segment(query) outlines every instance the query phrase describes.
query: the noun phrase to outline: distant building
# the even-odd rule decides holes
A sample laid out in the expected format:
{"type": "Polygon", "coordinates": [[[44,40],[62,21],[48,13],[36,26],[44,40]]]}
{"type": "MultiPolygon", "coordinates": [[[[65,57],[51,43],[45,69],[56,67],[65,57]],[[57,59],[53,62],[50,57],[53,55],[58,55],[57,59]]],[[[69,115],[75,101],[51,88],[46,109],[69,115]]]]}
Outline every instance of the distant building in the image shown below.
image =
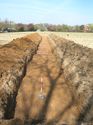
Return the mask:
{"type": "Polygon", "coordinates": [[[90,30],[88,25],[84,25],[84,32],[89,32],[90,30]]]}

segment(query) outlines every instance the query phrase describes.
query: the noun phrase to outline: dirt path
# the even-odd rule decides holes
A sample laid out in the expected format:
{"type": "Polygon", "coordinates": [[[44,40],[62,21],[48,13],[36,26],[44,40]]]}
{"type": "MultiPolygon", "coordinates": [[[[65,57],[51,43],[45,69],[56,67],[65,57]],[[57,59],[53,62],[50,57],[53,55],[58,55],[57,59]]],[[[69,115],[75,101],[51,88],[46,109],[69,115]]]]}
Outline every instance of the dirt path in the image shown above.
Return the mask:
{"type": "Polygon", "coordinates": [[[26,76],[24,78],[19,91],[17,98],[17,104],[15,113],[15,117],[22,119],[45,119],[49,122],[53,120],[54,121],[58,120],[58,122],[61,121],[63,115],[68,108],[71,101],[71,97],[69,95],[70,93],[67,86],[61,73],[60,68],[56,59],[53,53],[52,54],[52,49],[49,44],[49,40],[47,36],[43,36],[42,39],[42,41],[40,45],[37,53],[33,58],[33,59],[29,65],[28,67],[26,76]]]}

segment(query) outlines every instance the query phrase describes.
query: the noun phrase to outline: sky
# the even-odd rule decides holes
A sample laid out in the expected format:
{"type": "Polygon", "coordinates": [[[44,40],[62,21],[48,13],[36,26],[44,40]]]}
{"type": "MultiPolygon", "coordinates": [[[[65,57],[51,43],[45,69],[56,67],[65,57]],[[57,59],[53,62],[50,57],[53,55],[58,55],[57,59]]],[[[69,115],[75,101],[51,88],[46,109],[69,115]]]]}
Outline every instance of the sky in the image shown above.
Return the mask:
{"type": "Polygon", "coordinates": [[[58,24],[62,24],[75,25],[79,25],[93,23],[93,0],[0,0],[0,19],[3,20],[7,19],[13,21],[17,23],[41,23],[58,24]]]}

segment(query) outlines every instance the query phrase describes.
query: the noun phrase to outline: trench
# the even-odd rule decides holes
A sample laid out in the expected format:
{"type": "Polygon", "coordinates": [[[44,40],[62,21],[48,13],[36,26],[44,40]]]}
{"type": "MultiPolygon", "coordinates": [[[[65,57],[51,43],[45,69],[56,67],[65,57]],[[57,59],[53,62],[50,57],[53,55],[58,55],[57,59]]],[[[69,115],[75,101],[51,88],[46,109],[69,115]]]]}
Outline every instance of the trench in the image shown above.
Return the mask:
{"type": "Polygon", "coordinates": [[[39,125],[37,124],[44,125],[62,125],[66,124],[73,125],[80,125],[84,119],[88,122],[84,124],[86,124],[89,122],[93,115],[91,115],[90,111],[92,108],[93,98],[92,97],[90,86],[92,87],[92,68],[93,50],[90,49],[74,43],[74,42],[59,38],[59,37],[52,35],[41,35],[42,39],[38,47],[38,51],[36,51],[36,55],[34,52],[33,58],[29,60],[29,63],[25,69],[26,69],[26,73],[24,77],[21,82],[18,92],[16,100],[16,104],[15,113],[13,119],[10,119],[11,123],[5,124],[6,125],[39,125]],[[87,78],[91,80],[87,82],[87,78]],[[87,59],[86,64],[85,63],[85,59],[86,61],[87,59]],[[84,87],[83,84],[83,80],[84,82],[84,87]],[[88,117],[87,119],[86,117],[87,115],[88,117]]]}
{"type": "Polygon", "coordinates": [[[70,92],[66,84],[65,85],[65,80],[62,74],[62,70],[61,69],[59,60],[56,57],[53,52],[53,48],[50,44],[51,41],[49,40],[48,36],[44,35],[42,37],[42,42],[41,42],[37,52],[37,54],[35,54],[33,58],[29,64],[27,68],[27,72],[21,84],[17,97],[17,103],[15,111],[15,118],[19,118],[23,120],[25,125],[27,124],[31,125],[30,124],[47,123],[52,120],[53,120],[54,124],[56,121],[55,118],[59,115],[58,119],[60,119],[57,122],[61,122],[61,118],[62,116],[65,112],[66,108],[68,108],[71,101],[71,97],[69,96],[70,92]]]}
{"type": "Polygon", "coordinates": [[[22,82],[17,99],[17,104],[15,114],[15,118],[25,119],[24,120],[24,125],[29,124],[27,125],[35,124],[33,125],[39,124],[44,125],[60,125],[61,124],[79,125],[83,123],[87,124],[92,121],[92,101],[93,97],[92,95],[92,91],[89,86],[92,86],[92,79],[91,74],[92,76],[92,71],[91,69],[93,68],[91,64],[93,60],[92,59],[93,50],[74,43],[73,41],[69,41],[65,39],[62,39],[58,37],[50,35],[51,36],[43,35],[42,36],[42,42],[41,42],[38,50],[36,55],[34,56],[27,69],[27,73],[22,82]],[[88,83],[87,79],[91,79],[88,83]],[[85,61],[86,59],[86,64],[84,63],[85,61]],[[84,84],[83,86],[83,82],[84,80],[84,84]],[[85,114],[86,111],[86,116],[85,114]]]}

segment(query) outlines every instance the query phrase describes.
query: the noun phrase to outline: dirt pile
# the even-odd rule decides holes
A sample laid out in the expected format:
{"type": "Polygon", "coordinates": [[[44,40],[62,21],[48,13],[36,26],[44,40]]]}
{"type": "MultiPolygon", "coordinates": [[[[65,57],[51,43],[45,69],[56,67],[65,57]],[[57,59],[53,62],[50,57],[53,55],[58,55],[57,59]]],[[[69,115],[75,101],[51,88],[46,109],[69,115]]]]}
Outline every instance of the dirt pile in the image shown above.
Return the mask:
{"type": "Polygon", "coordinates": [[[0,119],[10,119],[14,117],[15,108],[16,104],[16,98],[19,87],[22,80],[25,75],[28,62],[32,59],[33,55],[35,54],[37,50],[41,40],[41,36],[39,34],[35,33],[36,34],[29,35],[25,37],[19,38],[18,38],[14,40],[8,44],[1,46],[0,47],[0,119]]]}
{"type": "Polygon", "coordinates": [[[52,39],[51,44],[53,46],[54,50],[53,50],[56,56],[61,63],[61,66],[65,80],[67,81],[68,87],[71,91],[72,95],[72,104],[68,110],[67,110],[62,119],[67,123],[73,125],[77,125],[77,122],[79,125],[83,122],[89,123],[93,122],[93,49],[90,49],[81,45],[76,44],[72,41],[69,41],[65,39],[61,38],[51,34],[49,39],[52,39]]]}

